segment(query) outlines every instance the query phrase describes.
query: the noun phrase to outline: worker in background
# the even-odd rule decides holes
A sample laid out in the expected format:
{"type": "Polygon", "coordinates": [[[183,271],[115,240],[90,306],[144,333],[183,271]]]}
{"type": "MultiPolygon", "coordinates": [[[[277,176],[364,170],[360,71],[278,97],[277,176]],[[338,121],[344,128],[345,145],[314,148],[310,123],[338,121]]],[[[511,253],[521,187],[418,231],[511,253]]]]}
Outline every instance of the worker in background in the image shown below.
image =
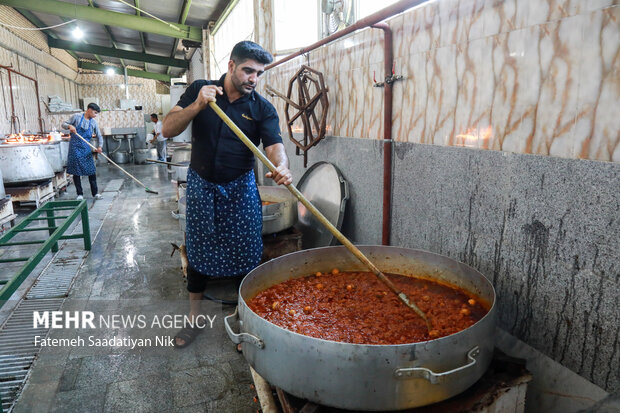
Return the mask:
{"type": "MultiPolygon", "coordinates": [[[[280,185],[293,183],[280,133],[278,116],[273,105],[254,90],[266,64],[273,60],[272,56],[259,45],[247,40],[234,45],[225,75],[218,80],[198,80],[192,83],[163,121],[163,136],[177,136],[193,119],[191,160],[187,178],[186,247],[189,264],[187,271],[187,285],[190,301],[190,319],[196,319],[209,280],[226,277],[241,278],[258,265],[263,251],[261,202],[255,180],[253,154],[207,104],[214,101],[257,146],[262,142],[266,155],[277,168],[266,175],[280,185]]],[[[175,346],[184,347],[194,340],[200,329],[185,327],[175,337],[175,346]]]]}
{"type": "Polygon", "coordinates": [[[150,142],[152,144],[156,144],[158,156],[159,161],[167,161],[167,148],[166,139],[162,133],[162,129],[163,125],[161,120],[159,120],[157,114],[154,113],[150,115],[151,120],[154,124],[154,128],[152,132],[153,136],[150,142]]]}
{"type": "Polygon", "coordinates": [[[88,176],[92,194],[95,199],[101,199],[102,195],[98,191],[96,179],[96,171],[92,153],[92,148],[75,134],[78,134],[88,141],[96,134],[98,141],[97,152],[102,153],[103,137],[97,123],[96,118],[100,111],[99,105],[93,103],[89,103],[85,112],[72,115],[70,119],[62,124],[62,129],[68,129],[71,133],[67,163],[67,173],[73,175],[73,180],[76,188],[77,200],[83,200],[83,191],[81,181],[81,176],[88,176]]]}

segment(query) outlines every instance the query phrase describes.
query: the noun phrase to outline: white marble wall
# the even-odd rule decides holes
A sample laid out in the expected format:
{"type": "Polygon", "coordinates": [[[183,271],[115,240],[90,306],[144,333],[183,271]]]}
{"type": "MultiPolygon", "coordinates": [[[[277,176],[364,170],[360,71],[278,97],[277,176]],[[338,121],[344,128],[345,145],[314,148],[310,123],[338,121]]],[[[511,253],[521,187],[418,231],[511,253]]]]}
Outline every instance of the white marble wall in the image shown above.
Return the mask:
{"type": "MultiPolygon", "coordinates": [[[[100,112],[96,119],[103,134],[105,129],[110,128],[143,128],[145,124],[144,115],[147,112],[132,110],[115,110],[107,111],[108,110],[100,112]]],[[[68,120],[73,115],[70,113],[66,113],[62,114],[52,114],[48,115],[50,128],[55,128],[60,131],[62,123],[68,120]]]]}
{"type": "MultiPolygon", "coordinates": [[[[75,82],[77,75],[77,66],[75,60],[65,52],[48,48],[44,35],[37,31],[9,30],[0,25],[0,64],[8,66],[25,75],[38,80],[39,96],[35,93],[34,83],[24,77],[12,74],[11,79],[14,85],[13,98],[15,105],[15,115],[19,119],[16,128],[34,133],[40,131],[39,116],[35,105],[39,104],[43,121],[43,129],[50,129],[50,123],[43,103],[48,101],[47,97],[51,95],[58,95],[65,101],[77,106],[78,102],[77,86],[75,82]]],[[[3,94],[0,102],[0,136],[11,132],[11,101],[8,74],[6,70],[0,68],[0,88],[3,94]]],[[[0,21],[22,27],[33,27],[25,18],[11,8],[4,6],[0,6],[0,21]]]]}
{"type": "MultiPolygon", "coordinates": [[[[120,107],[120,100],[125,98],[125,88],[120,86],[124,84],[124,75],[118,75],[109,76],[100,72],[92,73],[91,72],[79,73],[78,79],[80,97],[99,97],[99,105],[102,110],[112,110],[120,107]]],[[[161,103],[157,96],[156,87],[156,80],[133,77],[128,76],[129,92],[129,99],[136,99],[136,105],[141,105],[145,113],[161,113],[161,103]]]]}
{"type": "MultiPolygon", "coordinates": [[[[409,11],[387,21],[394,33],[395,72],[407,78],[394,85],[393,137],[396,141],[468,147],[555,156],[620,162],[620,117],[616,115],[620,94],[620,8],[615,0],[441,0],[409,11]]],[[[265,76],[262,87],[268,84],[285,93],[290,79],[301,64],[306,63],[325,74],[330,93],[328,133],[335,136],[382,139],[382,89],[372,87],[374,76],[379,82],[383,77],[383,33],[376,29],[365,29],[270,70],[265,76]]],[[[278,110],[283,116],[284,102],[280,99],[273,99],[278,110]]],[[[281,128],[286,131],[286,124],[282,119],[281,128]]]]}

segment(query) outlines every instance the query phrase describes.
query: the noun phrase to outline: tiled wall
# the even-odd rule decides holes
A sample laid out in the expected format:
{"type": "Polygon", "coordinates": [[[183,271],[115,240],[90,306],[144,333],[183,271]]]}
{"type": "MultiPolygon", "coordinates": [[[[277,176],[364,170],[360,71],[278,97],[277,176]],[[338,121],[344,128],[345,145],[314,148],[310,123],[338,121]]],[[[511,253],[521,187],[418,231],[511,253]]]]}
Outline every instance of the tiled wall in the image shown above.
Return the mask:
{"type": "MultiPolygon", "coordinates": [[[[96,119],[103,134],[105,128],[143,128],[145,124],[144,111],[128,110],[114,110],[110,111],[106,110],[101,112],[96,119]]],[[[68,113],[64,114],[52,114],[48,116],[50,126],[59,130],[60,130],[62,123],[68,120],[72,114],[68,113]]]]}
{"type": "MultiPolygon", "coordinates": [[[[77,80],[80,85],[79,88],[80,97],[99,97],[99,105],[102,110],[110,110],[120,108],[120,99],[125,99],[124,79],[124,75],[115,75],[109,76],[103,73],[83,73],[79,74],[77,80]]],[[[144,112],[153,113],[161,113],[161,105],[156,93],[156,80],[140,78],[128,76],[129,92],[129,99],[134,99],[137,105],[141,105],[144,112]]]]}
{"type": "MultiPolygon", "coordinates": [[[[581,1],[573,0],[441,0],[409,11],[387,21],[394,33],[395,72],[406,79],[396,83],[394,89],[393,137],[396,141],[477,148],[606,161],[620,161],[620,118],[617,114],[617,104],[620,99],[620,7],[612,0],[581,1]]],[[[364,29],[267,72],[262,82],[261,92],[267,84],[286,94],[288,81],[304,62],[324,73],[329,90],[330,108],[327,122],[329,135],[382,139],[382,88],[372,88],[373,78],[383,80],[383,33],[376,29],[364,29]]],[[[275,102],[279,113],[283,114],[284,102],[279,98],[275,102]]]]}

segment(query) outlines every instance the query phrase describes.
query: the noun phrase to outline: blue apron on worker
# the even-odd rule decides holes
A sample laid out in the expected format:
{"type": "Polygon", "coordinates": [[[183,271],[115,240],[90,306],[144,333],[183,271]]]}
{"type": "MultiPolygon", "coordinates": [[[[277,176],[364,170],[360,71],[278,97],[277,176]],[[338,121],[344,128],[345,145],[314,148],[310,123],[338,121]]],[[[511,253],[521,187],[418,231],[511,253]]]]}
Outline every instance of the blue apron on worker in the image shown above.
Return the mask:
{"type": "MultiPolygon", "coordinates": [[[[83,176],[95,175],[96,171],[91,148],[88,144],[72,133],[71,136],[68,154],[67,165],[67,173],[72,175],[83,176]]],[[[84,122],[84,114],[76,127],[77,134],[90,141],[92,134],[92,119],[88,119],[88,129],[83,128],[82,125],[84,122]]]]}
{"type": "Polygon", "coordinates": [[[189,265],[202,274],[215,277],[236,276],[245,274],[256,267],[261,259],[263,248],[262,235],[262,211],[260,198],[252,169],[231,182],[220,184],[211,183],[200,176],[190,167],[187,176],[186,243],[189,265]]]}

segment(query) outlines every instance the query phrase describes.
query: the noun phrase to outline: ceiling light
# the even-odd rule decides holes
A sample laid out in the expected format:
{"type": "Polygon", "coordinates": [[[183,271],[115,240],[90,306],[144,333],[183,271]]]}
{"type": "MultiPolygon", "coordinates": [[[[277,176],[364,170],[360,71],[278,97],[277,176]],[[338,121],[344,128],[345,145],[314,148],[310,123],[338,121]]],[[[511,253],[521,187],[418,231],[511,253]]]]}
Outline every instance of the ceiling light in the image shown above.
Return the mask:
{"type": "Polygon", "coordinates": [[[76,27],[72,32],[73,37],[77,39],[79,39],[83,38],[84,34],[82,30],[78,27],[80,26],[76,26],[76,27]]]}
{"type": "Polygon", "coordinates": [[[105,75],[111,76],[115,74],[115,70],[112,68],[107,68],[105,73],[107,74],[105,75]]]}

